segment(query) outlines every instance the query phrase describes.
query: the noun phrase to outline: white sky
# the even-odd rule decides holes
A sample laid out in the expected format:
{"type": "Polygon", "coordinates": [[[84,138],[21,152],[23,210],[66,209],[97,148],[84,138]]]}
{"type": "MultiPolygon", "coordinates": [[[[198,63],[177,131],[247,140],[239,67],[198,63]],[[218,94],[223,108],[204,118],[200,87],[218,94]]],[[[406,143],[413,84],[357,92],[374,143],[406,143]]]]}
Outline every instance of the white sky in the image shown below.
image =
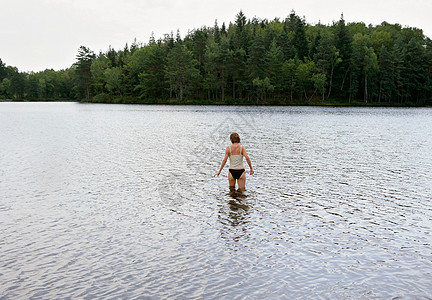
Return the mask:
{"type": "Polygon", "coordinates": [[[147,43],[153,31],[156,39],[171,31],[175,33],[179,28],[182,38],[190,30],[204,26],[213,26],[217,18],[218,24],[234,22],[236,14],[242,9],[248,19],[254,16],[271,20],[278,16],[282,20],[293,10],[300,16],[304,16],[308,24],[318,23],[329,24],[340,19],[341,12],[347,22],[361,21],[367,24],[377,25],[384,21],[422,29],[427,36],[432,38],[432,1],[428,0],[329,0],[325,1],[301,0],[268,0],[264,1],[248,0],[178,0],[6,0],[0,0],[0,57],[6,65],[15,66],[21,71],[39,71],[50,67],[56,70],[68,68],[73,64],[80,45],[88,47],[95,52],[106,51],[110,45],[116,50],[124,48],[125,43],[131,44],[135,38],[140,42],[147,43]]]}

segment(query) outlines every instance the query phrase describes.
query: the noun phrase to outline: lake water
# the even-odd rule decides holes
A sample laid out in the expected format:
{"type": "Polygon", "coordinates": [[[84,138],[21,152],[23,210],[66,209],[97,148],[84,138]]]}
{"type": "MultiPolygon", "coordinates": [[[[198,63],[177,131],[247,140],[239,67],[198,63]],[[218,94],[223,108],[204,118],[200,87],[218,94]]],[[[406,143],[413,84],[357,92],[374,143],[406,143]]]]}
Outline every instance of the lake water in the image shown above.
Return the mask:
{"type": "Polygon", "coordinates": [[[246,107],[98,105],[71,103],[0,103],[0,299],[112,298],[143,299],[424,299],[432,297],[432,108],[246,107]],[[229,191],[226,167],[220,177],[212,177],[219,167],[232,131],[239,132],[257,173],[247,177],[246,192],[229,191]]]}

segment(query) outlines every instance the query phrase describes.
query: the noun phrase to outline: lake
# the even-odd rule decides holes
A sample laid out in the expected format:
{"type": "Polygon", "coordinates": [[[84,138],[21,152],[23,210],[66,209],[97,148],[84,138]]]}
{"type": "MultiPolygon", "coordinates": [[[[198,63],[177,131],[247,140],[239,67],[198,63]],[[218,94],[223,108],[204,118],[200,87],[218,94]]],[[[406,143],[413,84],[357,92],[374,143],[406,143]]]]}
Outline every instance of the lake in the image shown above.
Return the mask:
{"type": "Polygon", "coordinates": [[[432,108],[280,107],[154,106],[63,103],[0,103],[0,299],[114,298],[144,299],[425,299],[432,296],[432,108]],[[219,177],[213,177],[221,163],[230,132],[239,132],[256,172],[247,176],[246,191],[240,192],[228,189],[227,166],[219,177]]]}

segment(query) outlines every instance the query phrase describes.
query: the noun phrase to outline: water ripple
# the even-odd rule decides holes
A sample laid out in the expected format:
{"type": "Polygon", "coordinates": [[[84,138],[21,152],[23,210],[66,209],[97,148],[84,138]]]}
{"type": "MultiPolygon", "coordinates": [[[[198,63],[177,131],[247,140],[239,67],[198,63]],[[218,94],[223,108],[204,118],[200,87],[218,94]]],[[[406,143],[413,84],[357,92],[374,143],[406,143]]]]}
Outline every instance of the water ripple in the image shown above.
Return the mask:
{"type": "Polygon", "coordinates": [[[431,141],[428,130],[432,124],[432,109],[325,108],[303,107],[200,107],[84,105],[69,103],[1,103],[0,108],[1,141],[0,156],[0,224],[2,229],[0,240],[0,298],[54,298],[207,299],[219,298],[242,299],[428,299],[432,294],[432,253],[431,249],[432,209],[431,141]],[[226,172],[218,178],[211,177],[220,164],[229,133],[239,131],[255,166],[256,175],[247,177],[247,191],[228,190],[226,172]]]}

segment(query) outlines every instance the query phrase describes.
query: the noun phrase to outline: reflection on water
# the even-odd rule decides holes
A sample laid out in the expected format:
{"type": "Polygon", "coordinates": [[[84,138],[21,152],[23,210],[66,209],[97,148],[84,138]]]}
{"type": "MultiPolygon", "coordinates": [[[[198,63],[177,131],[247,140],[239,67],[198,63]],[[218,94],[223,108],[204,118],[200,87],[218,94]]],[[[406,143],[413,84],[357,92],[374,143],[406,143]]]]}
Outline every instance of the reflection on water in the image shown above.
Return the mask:
{"type": "Polygon", "coordinates": [[[253,207],[248,197],[247,192],[229,186],[229,191],[226,195],[227,197],[222,200],[223,204],[220,209],[218,218],[221,224],[221,238],[225,240],[228,248],[237,251],[240,242],[246,243],[249,236],[248,229],[248,222],[250,221],[249,210],[253,207]]]}
{"type": "Polygon", "coordinates": [[[247,195],[245,190],[234,188],[236,187],[229,187],[229,196],[235,200],[242,201],[247,199],[247,195]]]}
{"type": "Polygon", "coordinates": [[[420,299],[432,296],[432,238],[432,209],[429,202],[432,197],[432,141],[429,134],[432,123],[432,109],[281,107],[244,107],[97,105],[66,103],[0,103],[0,251],[0,299],[35,298],[158,298],[349,299],[420,299]],[[217,178],[211,177],[219,166],[231,131],[239,131],[256,171],[255,176],[247,176],[246,192],[228,188],[227,170],[217,178]]]}
{"type": "Polygon", "coordinates": [[[229,196],[233,199],[228,201],[229,209],[230,209],[228,219],[232,222],[230,222],[232,226],[237,226],[242,225],[247,222],[247,218],[249,209],[250,208],[247,202],[247,196],[245,191],[235,189],[230,187],[229,196]]]}

